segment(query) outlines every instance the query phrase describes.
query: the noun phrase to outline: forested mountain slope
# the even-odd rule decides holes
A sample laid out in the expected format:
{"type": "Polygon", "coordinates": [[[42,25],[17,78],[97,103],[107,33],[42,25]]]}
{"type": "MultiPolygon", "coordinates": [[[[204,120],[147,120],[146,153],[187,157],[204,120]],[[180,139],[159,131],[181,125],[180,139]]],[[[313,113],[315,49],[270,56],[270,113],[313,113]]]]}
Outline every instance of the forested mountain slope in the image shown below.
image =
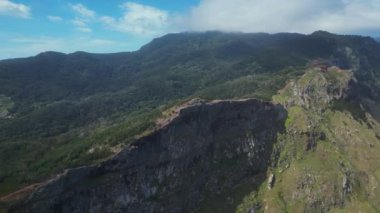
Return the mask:
{"type": "MultiPolygon", "coordinates": [[[[42,181],[68,168],[99,162],[112,156],[137,139],[156,131],[156,118],[171,116],[170,108],[196,97],[208,100],[254,98],[281,104],[287,111],[286,132],[292,130],[292,134],[288,133],[281,136],[274,150],[281,154],[274,159],[272,172],[277,174],[280,167],[294,167],[298,171],[304,168],[302,164],[291,164],[312,156],[326,155],[335,148],[316,145],[318,140],[336,143],[344,138],[345,130],[340,130],[342,135],[330,133],[326,129],[340,128],[338,123],[326,123],[326,120],[337,121],[344,118],[348,129],[354,128],[364,133],[356,142],[368,141],[370,148],[377,147],[379,140],[378,124],[380,117],[379,105],[380,83],[380,44],[369,37],[335,35],[320,31],[310,35],[294,34],[248,34],[215,32],[170,34],[154,40],[134,53],[94,54],[80,52],[66,54],[51,52],[42,53],[32,58],[0,60],[0,195],[5,195],[31,183],[42,181]],[[295,142],[307,140],[310,135],[313,139],[304,151],[288,151],[304,149],[295,142]],[[317,153],[321,146],[325,152],[317,153]],[[305,119],[294,123],[300,117],[305,119]]],[[[377,183],[377,170],[368,171],[358,165],[376,164],[377,159],[374,155],[368,162],[359,157],[349,164],[351,172],[368,172],[367,177],[377,183]]],[[[344,206],[345,197],[337,198],[332,192],[333,202],[316,199],[309,203],[325,210],[344,206]]],[[[279,203],[270,205],[275,209],[292,207],[287,206],[289,197],[282,195],[287,189],[278,190],[279,203]]],[[[265,203],[267,192],[259,190],[260,194],[248,199],[247,206],[265,203]]],[[[346,158],[351,158],[353,153],[346,150],[341,154],[346,158]]],[[[300,203],[305,203],[303,194],[299,192],[300,203]]],[[[372,200],[362,206],[373,205],[372,200]]],[[[371,200],[365,196],[361,201],[371,200]]],[[[362,152],[372,152],[364,148],[362,152]]],[[[326,167],[326,172],[334,169],[326,167]]]]}

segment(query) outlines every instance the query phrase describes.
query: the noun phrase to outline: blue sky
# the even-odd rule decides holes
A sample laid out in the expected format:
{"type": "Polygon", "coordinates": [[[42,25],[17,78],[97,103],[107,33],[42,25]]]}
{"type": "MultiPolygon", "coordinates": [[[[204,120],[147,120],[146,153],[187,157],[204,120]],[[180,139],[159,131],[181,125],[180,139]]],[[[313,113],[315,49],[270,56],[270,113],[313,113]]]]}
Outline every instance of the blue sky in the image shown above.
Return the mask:
{"type": "Polygon", "coordinates": [[[197,4],[197,0],[183,1],[161,0],[135,1],[131,2],[119,0],[106,1],[102,0],[73,1],[57,0],[26,0],[10,1],[0,0],[0,37],[2,44],[0,47],[0,59],[6,58],[27,56],[34,55],[40,52],[49,50],[65,52],[67,53],[79,50],[93,52],[107,52],[130,51],[136,50],[142,45],[150,41],[153,37],[160,36],[170,31],[166,23],[169,15],[181,14],[185,13],[191,7],[197,4]],[[146,19],[153,18],[163,15],[165,20],[153,23],[153,26],[147,25],[147,31],[141,32],[137,29],[122,30],[123,25],[132,25],[133,23],[119,21],[128,11],[128,7],[132,9],[137,6],[132,13],[146,13],[146,19]],[[1,9],[2,1],[8,3],[2,7],[9,7],[8,11],[1,9]],[[113,23],[105,22],[107,16],[113,23]]]}
{"type": "Polygon", "coordinates": [[[136,1],[116,0],[84,0],[80,1],[60,0],[0,0],[0,38],[2,42],[0,48],[0,59],[30,56],[45,51],[58,51],[68,53],[76,51],[101,52],[115,52],[136,50],[152,39],[170,32],[214,30],[248,32],[289,32],[310,33],[317,30],[325,30],[336,33],[378,36],[380,31],[380,0],[293,0],[289,1],[277,0],[143,0],[136,1]]]}

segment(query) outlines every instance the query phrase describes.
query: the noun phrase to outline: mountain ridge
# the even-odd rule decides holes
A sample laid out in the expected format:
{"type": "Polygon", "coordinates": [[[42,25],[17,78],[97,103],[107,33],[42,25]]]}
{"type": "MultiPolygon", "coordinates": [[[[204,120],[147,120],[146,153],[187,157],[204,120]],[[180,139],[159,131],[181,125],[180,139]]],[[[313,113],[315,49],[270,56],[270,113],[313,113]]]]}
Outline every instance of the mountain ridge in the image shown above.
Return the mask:
{"type": "MultiPolygon", "coordinates": [[[[178,114],[173,114],[169,122],[148,135],[138,139],[113,158],[98,165],[70,170],[39,188],[24,202],[17,204],[12,211],[36,211],[40,212],[63,211],[79,212],[89,208],[95,212],[108,212],[117,209],[128,209],[133,212],[142,210],[152,212],[174,212],[187,210],[200,211],[222,210],[227,212],[254,209],[259,210],[264,209],[277,209],[276,204],[261,199],[284,185],[292,184],[290,182],[282,183],[282,179],[290,175],[286,171],[290,165],[296,165],[315,152],[330,142],[336,131],[325,129],[324,114],[331,113],[328,108],[338,101],[346,101],[355,97],[350,95],[355,89],[355,80],[351,72],[332,67],[327,70],[317,66],[309,68],[296,82],[290,81],[285,88],[273,97],[273,104],[250,99],[237,101],[219,101],[207,102],[200,100],[193,100],[180,106],[178,114]],[[248,161],[251,163],[245,170],[268,164],[268,168],[264,167],[257,173],[250,174],[248,179],[242,178],[248,175],[242,172],[238,182],[232,182],[225,176],[210,176],[197,179],[198,175],[190,179],[195,183],[199,183],[199,186],[189,186],[180,168],[185,167],[187,176],[193,173],[194,166],[204,166],[211,162],[218,165],[212,174],[223,172],[232,177],[238,174],[236,170],[248,161]],[[227,140],[226,150],[220,151],[226,159],[211,160],[203,161],[199,154],[194,154],[197,163],[187,154],[186,141],[191,142],[196,148],[192,152],[198,152],[205,144],[216,143],[210,147],[224,147],[222,140],[227,140]],[[243,199],[235,194],[234,190],[247,181],[254,186],[251,193],[264,193],[255,196],[254,201],[246,201],[251,195],[244,191],[243,199]],[[233,191],[230,202],[219,203],[217,207],[212,204],[213,196],[233,191]],[[184,191],[201,190],[195,195],[186,192],[187,198],[173,199],[165,198],[166,194],[177,198],[183,195],[175,193],[182,187],[191,187],[184,191]],[[297,159],[289,153],[287,146],[297,146],[303,158],[297,159]],[[266,148],[260,148],[261,140],[274,137],[273,149],[268,147],[268,142],[264,142],[266,148]],[[230,148],[231,139],[235,145],[244,146],[246,140],[250,143],[248,151],[239,152],[247,148],[230,148]],[[163,169],[163,172],[150,173],[142,168],[142,164],[149,164],[155,171],[163,169]],[[172,167],[167,165],[177,161],[184,162],[194,162],[186,166],[172,167]],[[220,192],[210,183],[201,183],[210,179],[217,184],[224,184],[220,192]],[[269,173],[268,190],[256,188],[267,183],[263,178],[269,173]],[[262,157],[254,157],[253,161],[247,160],[260,153],[266,153],[265,161],[261,162],[262,157]],[[205,196],[203,191],[213,192],[199,201],[193,198],[205,196]],[[224,128],[222,119],[230,125],[235,124],[233,128],[224,128]],[[279,132],[275,135],[269,127],[274,128],[279,125],[279,132]],[[251,134],[239,131],[247,127],[251,128],[251,134]],[[292,145],[294,138],[303,143],[292,145]],[[225,161],[231,161],[228,165],[218,164],[225,161]],[[94,206],[88,205],[95,200],[98,205],[94,206]],[[113,197],[114,202],[108,202],[109,196],[113,197]],[[149,157],[136,157],[141,155],[153,155],[149,157]],[[230,156],[241,156],[243,160],[230,156]],[[171,204],[165,204],[166,200],[171,200],[171,204]],[[166,151],[173,157],[166,157],[166,151]],[[93,183],[89,189],[87,185],[89,182],[93,183]],[[165,174],[169,167],[172,172],[165,174]],[[70,185],[80,185],[80,189],[70,185]],[[235,169],[233,173],[226,168],[235,169]],[[245,122],[254,122],[246,126],[245,122]],[[121,182],[116,177],[123,177],[121,182]],[[131,172],[135,167],[141,168],[131,172]],[[108,194],[104,199],[102,193],[108,194]],[[167,177],[172,181],[164,181],[167,177]],[[214,135],[209,139],[209,133],[214,135]],[[137,151],[144,148],[147,151],[137,151]],[[166,183],[171,182],[171,188],[166,183]],[[157,145],[162,143],[171,145],[157,145]],[[208,186],[204,190],[201,186],[208,186]],[[148,175],[152,180],[147,180],[148,175]],[[110,186],[111,183],[118,186],[110,186]],[[276,182],[272,181],[275,176],[276,182]],[[185,140],[183,134],[187,135],[185,140]],[[248,158],[244,159],[246,153],[248,158]],[[264,136],[268,134],[272,137],[264,136]],[[149,162],[154,162],[152,166],[149,162]]],[[[364,181],[358,177],[354,177],[355,168],[349,168],[351,173],[343,172],[343,187],[319,197],[311,192],[304,192],[302,188],[293,189],[294,193],[298,193],[307,210],[317,208],[324,212],[333,208],[344,208],[347,197],[356,192],[352,187],[357,187],[353,181],[364,181]],[[316,197],[309,201],[302,200],[302,196],[310,196],[311,193],[316,197]],[[344,197],[339,197],[339,193],[344,193],[344,197]],[[334,203],[327,199],[337,199],[334,203]]],[[[334,188],[338,187],[340,174],[337,169],[337,178],[333,178],[324,184],[334,188]]],[[[333,171],[321,170],[319,176],[307,176],[317,182],[333,171]]],[[[303,183],[308,187],[312,187],[315,182],[303,183]]],[[[289,197],[282,202],[293,203],[289,197]]],[[[204,169],[203,173],[208,173],[211,169],[204,169]]],[[[325,162],[317,157],[316,162],[325,162]]],[[[212,148],[206,148],[212,152],[217,152],[212,148]]],[[[205,154],[209,157],[216,154],[205,154]]],[[[337,165],[342,164],[341,160],[337,165]]]]}
{"type": "MultiPolygon", "coordinates": [[[[142,166],[135,160],[142,159],[151,168],[155,170],[159,167],[163,167],[163,174],[170,168],[170,161],[173,161],[173,166],[179,168],[172,168],[174,173],[189,173],[188,169],[199,171],[191,167],[206,166],[202,164],[196,162],[203,162],[202,158],[208,158],[206,154],[201,154],[205,151],[210,152],[222,152],[217,150],[218,145],[215,145],[215,150],[209,150],[208,146],[214,146],[212,141],[210,145],[188,145],[192,137],[197,137],[201,138],[206,137],[197,130],[192,131],[193,136],[188,136],[189,138],[179,144],[175,142],[176,138],[169,141],[165,141],[167,137],[173,135],[175,131],[187,131],[194,125],[184,120],[193,119],[196,113],[200,120],[191,122],[199,123],[201,127],[200,131],[207,131],[204,120],[208,119],[216,137],[221,138],[217,136],[217,132],[224,131],[222,127],[229,124],[223,122],[232,122],[236,119],[240,119],[245,114],[253,117],[255,121],[251,126],[249,131],[255,131],[264,127],[264,118],[267,128],[275,130],[282,131],[281,122],[277,123],[272,122],[284,120],[283,111],[280,106],[275,106],[271,104],[251,99],[250,100],[232,101],[221,101],[209,103],[203,102],[189,105],[181,109],[178,115],[171,120],[166,126],[161,127],[154,132],[137,140],[124,150],[111,159],[98,166],[87,167],[70,170],[43,185],[30,197],[25,205],[10,211],[43,211],[60,211],[60,207],[56,207],[62,205],[62,210],[66,209],[65,205],[73,205],[64,203],[63,194],[53,198],[50,193],[56,194],[57,190],[62,192],[66,191],[66,188],[58,189],[62,183],[67,183],[75,185],[82,185],[83,181],[87,182],[87,178],[103,179],[101,177],[110,173],[131,173],[132,168],[142,166]],[[184,152],[194,156],[194,160],[190,160],[184,157],[184,152]],[[179,164],[188,164],[186,171],[180,172],[182,166],[176,166],[179,164]],[[148,157],[152,160],[147,160],[146,156],[150,153],[154,156],[148,157]],[[57,199],[62,199],[63,203],[53,201],[57,199]],[[135,156],[142,154],[146,157],[141,157],[135,156]],[[33,207],[27,203],[33,203],[33,207]],[[240,112],[235,111],[238,107],[240,112]],[[36,203],[43,201],[40,205],[36,203]],[[163,138],[161,143],[159,138],[163,138]],[[202,153],[198,153],[200,148],[202,153]],[[150,152],[154,151],[157,155],[150,152]],[[54,200],[46,201],[51,198],[54,200]],[[148,148],[153,145],[153,148],[148,148]],[[139,151],[143,149],[146,151],[139,151]]],[[[195,203],[199,202],[195,195],[187,194],[186,198],[178,199],[178,196],[183,196],[179,193],[174,193],[179,189],[173,188],[166,192],[171,199],[167,198],[168,201],[174,199],[174,196],[180,203],[182,199],[184,203],[180,205],[174,203],[164,208],[156,206],[162,204],[149,201],[150,197],[154,196],[156,189],[152,188],[151,192],[138,199],[130,200],[128,198],[117,207],[113,205],[109,206],[103,205],[91,208],[91,211],[114,211],[116,208],[121,210],[127,208],[131,211],[156,211],[180,211],[191,208],[193,203],[184,204],[193,199],[195,203]]],[[[246,145],[235,142],[238,149],[246,150],[236,153],[243,156],[248,152],[248,158],[255,158],[255,163],[258,167],[254,173],[260,173],[261,167],[265,167],[267,158],[270,151],[261,152],[259,148],[255,148],[247,144],[246,145]],[[261,164],[257,164],[258,159],[261,159],[261,164]],[[253,157],[259,155],[263,157],[253,157]]],[[[276,137],[270,130],[252,141],[257,140],[254,146],[269,146],[269,141],[276,137]],[[268,140],[268,144],[260,144],[260,140],[268,140]]],[[[244,130],[240,133],[233,131],[227,131],[237,137],[250,143],[250,139],[245,139],[244,130]]],[[[78,208],[70,210],[76,212],[80,212],[87,208],[81,207],[86,200],[82,200],[80,204],[72,204],[78,208]]],[[[169,176],[179,176],[171,173],[162,176],[160,182],[164,183],[169,176]]],[[[189,187],[186,185],[191,183],[181,183],[179,187],[188,187],[187,191],[191,191],[197,187],[193,186],[189,187]]],[[[112,181],[101,180],[104,184],[96,184],[100,186],[111,182],[112,181]]],[[[119,182],[115,178],[112,183],[122,184],[123,181],[119,182]]],[[[114,199],[119,199],[120,194],[117,192],[114,199]]],[[[238,179],[243,178],[245,172],[239,171],[242,173],[238,179]]],[[[116,189],[125,187],[117,186],[113,187],[107,187],[116,189]]],[[[193,181],[199,174],[188,180],[193,181]]],[[[127,195],[130,196],[140,196],[137,191],[135,195],[127,195]]],[[[98,203],[104,202],[100,196],[98,203]]],[[[135,184],[128,183],[132,187],[136,187],[135,184]]],[[[200,182],[203,180],[199,179],[194,182],[200,182]]],[[[217,158],[223,158],[223,154],[217,158]]],[[[233,181],[225,179],[225,182],[233,181]]],[[[77,191],[78,195],[83,192],[77,191]]],[[[177,183],[183,181],[178,179],[177,183]]],[[[131,175],[131,182],[134,179],[131,175]]],[[[181,133],[176,135],[181,137],[181,133]]],[[[138,179],[136,184],[140,184],[138,179]]],[[[235,138],[238,142],[240,139],[235,138]]],[[[226,132],[222,133],[226,136],[226,132]]],[[[175,178],[171,178],[173,182],[175,178]]],[[[211,172],[209,175],[213,176],[211,172]]]]}
{"type": "MultiPolygon", "coordinates": [[[[173,115],[172,108],[194,98],[201,98],[206,100],[254,98],[269,101],[292,80],[314,78],[310,87],[302,87],[299,94],[307,94],[315,88],[324,88],[322,91],[340,90],[328,83],[331,79],[339,83],[343,73],[351,73],[356,80],[355,87],[356,95],[343,102],[339,101],[333,105],[329,105],[325,119],[332,117],[343,122],[342,114],[346,113],[349,118],[343,121],[349,126],[354,126],[371,136],[358,135],[375,143],[376,129],[371,130],[370,126],[376,127],[379,119],[378,104],[379,97],[380,44],[368,37],[336,35],[324,32],[317,32],[310,35],[294,34],[255,34],[209,32],[211,33],[194,33],[172,34],[156,39],[135,52],[107,54],[92,54],[81,52],[66,54],[47,52],[34,57],[0,61],[0,150],[2,154],[0,158],[0,195],[4,195],[35,182],[40,182],[68,168],[102,162],[126,147],[135,140],[155,130],[157,118],[173,115]],[[339,71],[327,72],[335,66],[339,71]],[[370,118],[366,118],[366,113],[370,113],[370,118]],[[319,70],[310,72],[310,68],[319,70]],[[330,86],[325,88],[326,82],[330,86]]],[[[298,116],[307,120],[320,119],[319,111],[311,111],[302,105],[289,110],[290,117],[287,123],[292,125],[292,119],[298,116]]],[[[335,135],[325,130],[318,130],[295,136],[300,140],[308,136],[324,141],[322,132],[326,132],[329,140],[335,135]]],[[[308,159],[313,152],[300,153],[308,159]]],[[[312,96],[325,99],[323,94],[312,96]]],[[[288,143],[298,149],[302,149],[296,144],[288,143]]],[[[327,143],[321,143],[324,148],[327,143]]],[[[320,151],[317,145],[316,152],[320,151]]]]}
{"type": "Polygon", "coordinates": [[[144,45],[139,49],[135,51],[127,51],[108,53],[95,53],[87,52],[79,50],[71,53],[65,53],[57,51],[46,51],[39,53],[34,56],[25,57],[19,58],[18,57],[14,58],[1,59],[0,62],[9,60],[31,58],[46,55],[67,55],[65,56],[73,55],[84,54],[96,56],[116,55],[120,54],[120,55],[138,52],[148,48],[150,45],[160,43],[159,40],[169,41],[169,40],[179,36],[182,37],[190,36],[211,37],[221,35],[233,36],[250,37],[255,36],[259,37],[274,36],[274,37],[279,36],[298,36],[302,37],[307,36],[326,37],[343,36],[354,37],[373,40],[379,41],[380,37],[372,37],[352,34],[348,35],[341,35],[322,30],[318,30],[309,34],[295,33],[282,32],[276,33],[267,33],[261,32],[253,33],[235,32],[213,31],[190,31],[175,33],[170,33],[157,38],[152,39],[151,41],[144,45]]]}

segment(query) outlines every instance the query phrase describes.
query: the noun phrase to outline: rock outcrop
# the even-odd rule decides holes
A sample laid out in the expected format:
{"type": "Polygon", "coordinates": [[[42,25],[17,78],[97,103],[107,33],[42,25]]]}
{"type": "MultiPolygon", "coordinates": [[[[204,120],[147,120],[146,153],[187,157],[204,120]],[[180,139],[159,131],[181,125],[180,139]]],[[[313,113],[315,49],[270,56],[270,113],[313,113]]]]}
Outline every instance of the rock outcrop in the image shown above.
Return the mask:
{"type": "Polygon", "coordinates": [[[337,211],[350,212],[377,212],[380,207],[379,202],[379,180],[376,173],[380,170],[378,164],[374,163],[379,160],[378,150],[379,138],[375,135],[380,128],[380,124],[372,112],[366,109],[366,99],[370,93],[363,93],[363,85],[360,78],[356,77],[355,70],[346,70],[336,67],[324,67],[320,69],[316,67],[309,67],[302,76],[296,79],[290,80],[284,89],[280,90],[278,94],[273,97],[273,101],[283,105],[288,113],[286,124],[286,134],[280,135],[275,147],[274,152],[277,159],[270,170],[275,175],[276,183],[271,187],[261,187],[260,191],[247,196],[240,206],[241,212],[245,212],[257,203],[261,204],[266,212],[333,212],[337,211]]]}
{"type": "MultiPolygon", "coordinates": [[[[227,191],[245,179],[253,177],[257,174],[265,174],[269,165],[273,146],[277,139],[277,134],[284,131],[284,124],[288,113],[279,105],[250,99],[242,101],[224,101],[209,103],[201,102],[180,110],[179,114],[166,125],[151,134],[136,141],[113,158],[98,165],[68,170],[63,174],[41,186],[25,200],[13,206],[9,212],[126,212],[181,212],[196,211],[208,192],[217,194],[221,191],[227,191]]],[[[261,184],[265,179],[256,181],[261,184]]]]}
{"type": "Polygon", "coordinates": [[[8,118],[12,117],[8,114],[10,114],[9,111],[13,106],[14,104],[9,97],[5,96],[0,94],[0,119],[4,118],[8,118]]]}
{"type": "Polygon", "coordinates": [[[287,107],[297,106],[301,106],[309,110],[317,112],[331,105],[335,101],[345,99],[349,94],[350,85],[354,84],[356,80],[353,75],[353,72],[349,70],[342,70],[337,67],[330,67],[325,70],[321,70],[320,68],[312,68],[306,71],[306,73],[299,79],[291,80],[284,89],[279,92],[281,99],[279,101],[287,107]]]}

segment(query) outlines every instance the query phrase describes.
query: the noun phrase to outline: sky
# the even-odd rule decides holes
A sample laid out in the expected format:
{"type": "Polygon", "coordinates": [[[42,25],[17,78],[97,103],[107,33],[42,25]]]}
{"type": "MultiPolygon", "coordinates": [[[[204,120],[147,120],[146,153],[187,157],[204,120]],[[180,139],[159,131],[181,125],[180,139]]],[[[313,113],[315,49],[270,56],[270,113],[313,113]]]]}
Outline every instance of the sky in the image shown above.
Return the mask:
{"type": "Polygon", "coordinates": [[[83,51],[99,53],[134,51],[154,38],[170,33],[189,31],[202,31],[215,30],[231,32],[266,32],[271,33],[284,32],[311,33],[317,30],[325,30],[333,33],[369,35],[375,37],[380,36],[380,0],[235,0],[138,0],[134,1],[118,0],[84,0],[80,1],[60,0],[0,0],[0,59],[31,56],[46,51],[57,51],[67,53],[78,51],[83,51]]]}

